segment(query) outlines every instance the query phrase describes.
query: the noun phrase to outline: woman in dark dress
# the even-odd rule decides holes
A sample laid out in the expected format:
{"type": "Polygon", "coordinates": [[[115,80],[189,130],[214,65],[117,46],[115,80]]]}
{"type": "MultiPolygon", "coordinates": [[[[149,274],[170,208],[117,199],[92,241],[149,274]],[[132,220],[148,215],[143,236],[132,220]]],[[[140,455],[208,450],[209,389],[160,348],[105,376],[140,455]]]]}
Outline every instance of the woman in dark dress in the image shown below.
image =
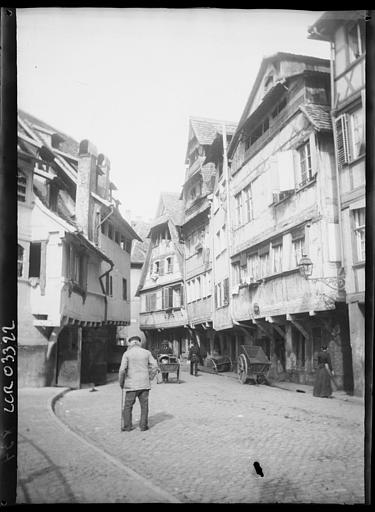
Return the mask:
{"type": "Polygon", "coordinates": [[[316,378],[313,390],[313,396],[318,397],[323,397],[327,398],[331,397],[332,393],[331,378],[334,374],[332,367],[330,355],[327,349],[327,345],[323,345],[318,355],[318,366],[316,374],[316,378]]]}

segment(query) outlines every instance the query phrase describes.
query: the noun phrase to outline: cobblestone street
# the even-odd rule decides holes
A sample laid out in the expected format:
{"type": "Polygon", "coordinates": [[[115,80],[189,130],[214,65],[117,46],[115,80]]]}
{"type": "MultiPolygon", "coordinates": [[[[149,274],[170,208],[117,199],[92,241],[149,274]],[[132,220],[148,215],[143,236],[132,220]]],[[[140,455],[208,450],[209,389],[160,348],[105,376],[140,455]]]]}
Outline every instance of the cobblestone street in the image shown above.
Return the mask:
{"type": "MultiPolygon", "coordinates": [[[[120,413],[121,391],[116,381],[99,388],[97,393],[84,389],[67,393],[56,405],[56,414],[78,434],[182,502],[250,503],[267,502],[364,503],[363,406],[361,402],[315,398],[310,393],[303,394],[265,386],[241,385],[235,380],[215,375],[201,374],[196,378],[183,371],[181,383],[153,384],[150,395],[150,431],[142,432],[138,429],[139,408],[138,401],[134,408],[134,429],[129,433],[120,431],[120,413]],[[264,476],[258,475],[252,466],[255,461],[260,463],[264,476]]],[[[111,494],[110,478],[96,481],[99,486],[107,486],[105,496],[111,501],[117,501],[115,488],[111,494]]],[[[95,459],[90,469],[95,474],[95,459]]]]}

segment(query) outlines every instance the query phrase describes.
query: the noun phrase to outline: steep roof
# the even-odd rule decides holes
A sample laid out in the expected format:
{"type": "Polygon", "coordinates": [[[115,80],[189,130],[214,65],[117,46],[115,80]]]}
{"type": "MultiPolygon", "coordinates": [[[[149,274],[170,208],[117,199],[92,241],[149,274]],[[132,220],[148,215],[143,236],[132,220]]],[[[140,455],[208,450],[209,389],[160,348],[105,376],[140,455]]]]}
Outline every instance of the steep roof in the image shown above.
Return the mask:
{"type": "Polygon", "coordinates": [[[172,192],[162,192],[160,196],[159,204],[157,212],[157,218],[163,216],[167,217],[177,226],[181,226],[183,222],[184,212],[184,202],[180,198],[180,194],[172,192]]]}
{"type": "Polygon", "coordinates": [[[350,10],[348,11],[326,11],[318,18],[314,24],[308,27],[308,39],[328,41],[332,40],[333,33],[338,26],[349,21],[359,19],[365,20],[366,14],[365,10],[350,10]]]}
{"type": "Polygon", "coordinates": [[[55,133],[61,136],[62,141],[60,145],[60,150],[75,157],[78,157],[79,149],[79,144],[76,140],[62,132],[56,129],[50,125],[24,111],[19,109],[18,112],[19,116],[30,125],[31,128],[38,130],[38,127],[43,129],[46,133],[53,134],[55,133]]]}
{"type": "Polygon", "coordinates": [[[134,240],[132,245],[131,258],[131,263],[144,263],[146,258],[148,248],[150,241],[147,237],[150,228],[150,224],[141,220],[137,220],[135,221],[131,221],[131,224],[134,230],[138,233],[142,240],[143,241],[134,240]]]}
{"type": "Polygon", "coordinates": [[[227,134],[232,134],[235,132],[237,125],[236,123],[229,121],[223,121],[219,120],[200,117],[190,117],[189,119],[191,127],[199,143],[203,145],[210,145],[213,141],[218,133],[222,134],[222,129],[223,123],[226,128],[227,134]]]}
{"type": "Polygon", "coordinates": [[[330,107],[321,105],[309,104],[305,104],[300,106],[300,110],[304,113],[309,120],[318,131],[332,131],[332,126],[330,112],[330,107]]]}
{"type": "MultiPolygon", "coordinates": [[[[284,61],[294,61],[303,63],[307,65],[318,66],[325,66],[329,72],[330,66],[330,62],[328,59],[324,59],[312,56],[303,55],[284,52],[278,52],[267,57],[264,57],[262,61],[258,72],[239,122],[235,133],[228,148],[228,155],[232,154],[237,142],[242,129],[246,122],[253,103],[263,79],[264,75],[269,64],[284,61]]],[[[275,89],[279,87],[290,75],[286,76],[280,76],[276,83],[266,94],[262,101],[273,94],[275,89]]]]}

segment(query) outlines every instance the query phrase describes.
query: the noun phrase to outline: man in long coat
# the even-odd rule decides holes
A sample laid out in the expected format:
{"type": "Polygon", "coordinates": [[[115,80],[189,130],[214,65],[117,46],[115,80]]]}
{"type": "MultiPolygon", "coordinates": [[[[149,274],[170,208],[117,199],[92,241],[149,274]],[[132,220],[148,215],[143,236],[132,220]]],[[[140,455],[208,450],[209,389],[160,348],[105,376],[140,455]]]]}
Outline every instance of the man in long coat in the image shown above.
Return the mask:
{"type": "Polygon", "coordinates": [[[137,397],[139,401],[141,410],[140,427],[142,431],[148,430],[148,407],[149,391],[151,387],[150,380],[150,373],[155,375],[158,369],[157,362],[149,351],[141,347],[141,339],[137,336],[133,336],[128,341],[128,348],[123,355],[119,371],[119,383],[121,388],[125,388],[126,392],[123,416],[124,420],[122,430],[129,431],[132,429],[132,409],[137,397]]]}

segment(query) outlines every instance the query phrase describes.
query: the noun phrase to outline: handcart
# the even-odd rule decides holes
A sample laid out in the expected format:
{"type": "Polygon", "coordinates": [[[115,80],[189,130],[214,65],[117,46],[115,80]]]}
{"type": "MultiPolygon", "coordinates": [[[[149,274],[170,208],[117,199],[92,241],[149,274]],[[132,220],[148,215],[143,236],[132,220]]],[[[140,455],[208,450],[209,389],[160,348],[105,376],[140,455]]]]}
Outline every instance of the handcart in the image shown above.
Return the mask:
{"type": "MultiPolygon", "coordinates": [[[[180,376],[180,364],[179,360],[176,356],[167,354],[162,354],[157,357],[158,366],[161,373],[176,373],[177,383],[180,383],[179,374],[180,376]]],[[[158,385],[160,382],[158,379],[158,385]]]]}
{"type": "Polygon", "coordinates": [[[260,346],[242,345],[240,347],[240,354],[238,358],[237,370],[240,383],[245,384],[248,379],[254,380],[256,384],[267,383],[267,375],[271,365],[271,363],[260,346]]]}
{"type": "Polygon", "coordinates": [[[230,358],[226,356],[208,356],[206,360],[206,366],[213,369],[215,373],[229,371],[233,370],[232,369],[232,362],[230,358]]]}

